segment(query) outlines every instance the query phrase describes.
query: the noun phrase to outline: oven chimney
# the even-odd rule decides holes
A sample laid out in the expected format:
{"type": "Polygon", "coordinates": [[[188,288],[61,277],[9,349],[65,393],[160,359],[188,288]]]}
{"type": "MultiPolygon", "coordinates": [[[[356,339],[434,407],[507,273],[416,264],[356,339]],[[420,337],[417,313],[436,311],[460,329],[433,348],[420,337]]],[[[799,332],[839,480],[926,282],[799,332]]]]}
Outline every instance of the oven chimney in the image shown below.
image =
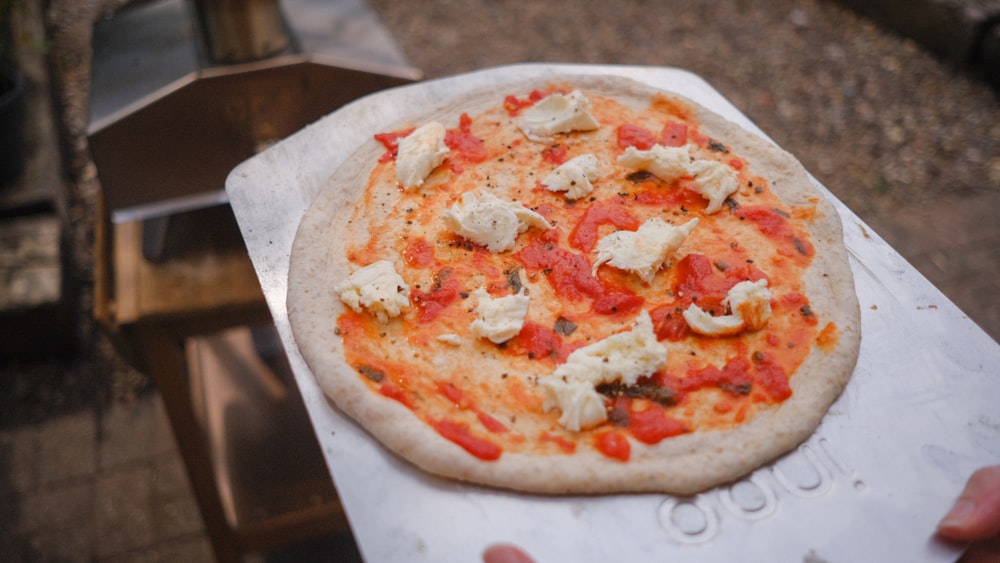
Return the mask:
{"type": "Polygon", "coordinates": [[[278,0],[195,0],[199,28],[207,57],[215,64],[236,64],[254,61],[276,55],[288,49],[291,45],[290,36],[278,0]]]}

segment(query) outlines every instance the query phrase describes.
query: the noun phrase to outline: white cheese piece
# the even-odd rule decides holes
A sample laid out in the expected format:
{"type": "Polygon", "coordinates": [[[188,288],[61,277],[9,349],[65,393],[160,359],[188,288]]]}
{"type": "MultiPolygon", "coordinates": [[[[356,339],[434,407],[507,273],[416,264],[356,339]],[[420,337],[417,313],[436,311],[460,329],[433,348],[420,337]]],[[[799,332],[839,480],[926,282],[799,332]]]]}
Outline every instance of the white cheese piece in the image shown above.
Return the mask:
{"type": "Polygon", "coordinates": [[[493,252],[502,252],[512,248],[517,235],[525,231],[530,227],[552,228],[543,216],[526,208],[519,202],[504,201],[487,192],[479,196],[467,191],[460,199],[444,212],[442,216],[447,226],[455,233],[477,244],[483,245],[493,252]]]}
{"type": "Polygon", "coordinates": [[[763,279],[756,282],[744,281],[733,286],[729,291],[723,304],[728,306],[731,311],[728,315],[713,317],[693,303],[682,313],[692,331],[707,336],[724,336],[737,334],[745,330],[759,330],[766,324],[771,315],[771,295],[767,287],[767,280],[763,279]]]}
{"type": "Polygon", "coordinates": [[[767,287],[768,283],[766,279],[762,279],[755,282],[745,281],[737,284],[728,291],[726,301],[734,314],[738,315],[745,321],[747,330],[760,330],[767,322],[772,314],[771,303],[772,296],[767,287]]]}
{"type": "Polygon", "coordinates": [[[602,397],[595,389],[597,385],[620,380],[627,385],[635,384],[639,377],[650,375],[666,364],[667,348],[657,340],[649,313],[645,310],[640,313],[631,330],[609,336],[602,340],[576,350],[552,374],[541,381],[541,385],[546,394],[545,409],[559,408],[561,412],[559,423],[569,430],[575,431],[598,424],[607,419],[602,397]]]}
{"type": "Polygon", "coordinates": [[[669,182],[688,176],[694,179],[694,189],[709,201],[705,211],[709,215],[720,210],[726,198],[737,191],[739,182],[737,173],[730,167],[718,161],[703,159],[691,159],[691,145],[680,147],[666,147],[657,144],[648,150],[640,150],[630,146],[618,157],[618,163],[623,166],[640,170],[648,171],[664,181],[669,182]]]}
{"type": "Polygon", "coordinates": [[[445,334],[441,334],[436,337],[436,340],[440,341],[440,342],[454,346],[459,346],[462,344],[462,340],[460,336],[456,334],[452,333],[447,333],[445,334]]]}
{"type": "Polygon", "coordinates": [[[443,162],[449,151],[445,143],[446,131],[445,127],[437,122],[429,122],[419,127],[399,141],[396,162],[396,173],[398,182],[406,189],[421,186],[431,172],[443,162]]]}
{"type": "Polygon", "coordinates": [[[677,147],[667,147],[657,144],[647,150],[640,150],[631,145],[619,156],[618,163],[623,166],[649,172],[664,181],[669,182],[690,175],[688,168],[691,162],[691,158],[689,146],[677,147]]]}
{"type": "Polygon", "coordinates": [[[635,231],[617,231],[606,236],[599,240],[596,246],[597,256],[593,269],[595,275],[600,265],[607,263],[616,268],[632,272],[648,283],[653,279],[659,269],[664,266],[694,229],[698,222],[697,217],[680,226],[670,225],[657,216],[646,221],[635,231]]]}
{"type": "Polygon", "coordinates": [[[592,154],[586,154],[575,157],[564,163],[543,179],[541,183],[550,191],[559,192],[565,192],[567,199],[578,199],[587,195],[592,192],[594,188],[592,182],[598,178],[600,165],[597,157],[592,154]]]}
{"type": "Polygon", "coordinates": [[[521,115],[519,126],[528,138],[535,141],[542,141],[555,134],[576,131],[587,131],[597,129],[599,125],[596,120],[590,113],[590,102],[579,90],[575,90],[568,95],[557,93],[548,96],[539,101],[521,115]]]}
{"type": "Polygon", "coordinates": [[[497,298],[493,298],[485,289],[481,288],[471,293],[477,300],[476,310],[478,317],[470,326],[471,334],[478,338],[486,338],[497,344],[504,342],[517,335],[522,328],[528,309],[530,299],[523,288],[516,294],[497,298]]]}
{"type": "Polygon", "coordinates": [[[736,172],[730,167],[718,161],[706,160],[695,160],[689,167],[690,175],[694,177],[695,190],[709,201],[705,211],[708,214],[712,214],[720,210],[726,198],[737,191],[739,182],[736,172]]]}
{"type": "Polygon", "coordinates": [[[359,314],[364,309],[375,315],[380,322],[387,322],[389,318],[397,316],[409,305],[410,288],[396,271],[391,261],[381,260],[359,269],[334,288],[343,302],[359,314]]]}

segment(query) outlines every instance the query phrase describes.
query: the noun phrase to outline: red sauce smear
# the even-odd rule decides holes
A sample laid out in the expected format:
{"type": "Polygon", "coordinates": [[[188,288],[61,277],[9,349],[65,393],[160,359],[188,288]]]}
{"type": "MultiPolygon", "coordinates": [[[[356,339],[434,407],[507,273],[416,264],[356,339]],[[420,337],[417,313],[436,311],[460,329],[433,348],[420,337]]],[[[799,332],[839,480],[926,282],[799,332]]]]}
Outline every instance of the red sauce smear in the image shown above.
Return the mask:
{"type": "Polygon", "coordinates": [[[404,138],[414,131],[415,127],[402,130],[391,132],[375,134],[374,138],[384,146],[388,150],[380,157],[379,162],[387,162],[393,160],[398,153],[398,144],[400,139],[404,138]]]}
{"type": "Polygon", "coordinates": [[[405,390],[390,382],[383,382],[378,391],[383,395],[399,402],[409,408],[412,409],[414,405],[410,396],[405,390]]]}
{"type": "Polygon", "coordinates": [[[641,411],[632,410],[629,415],[629,430],[636,439],[647,444],[656,444],[664,439],[683,434],[686,430],[685,424],[681,421],[667,415],[666,410],[657,404],[650,404],[647,408],[641,411]]]}
{"type": "Polygon", "coordinates": [[[505,350],[516,355],[524,355],[531,359],[541,359],[550,358],[561,362],[565,360],[571,350],[554,330],[533,321],[525,320],[521,330],[518,334],[506,342],[505,350]]]}
{"type": "Polygon", "coordinates": [[[533,106],[536,102],[546,97],[549,93],[548,91],[538,90],[536,89],[531,92],[527,98],[521,99],[513,95],[506,96],[504,100],[504,107],[510,116],[516,116],[520,114],[523,109],[533,106]]]}
{"type": "Polygon", "coordinates": [[[463,113],[460,117],[458,128],[448,130],[445,139],[445,144],[455,153],[452,158],[457,156],[459,160],[476,163],[486,160],[489,156],[489,152],[484,141],[473,134],[471,130],[472,119],[467,114],[463,113]]]}
{"type": "Polygon", "coordinates": [[[529,271],[544,273],[555,290],[560,296],[571,301],[580,301],[587,297],[593,300],[592,310],[596,313],[606,315],[635,313],[644,305],[645,299],[627,289],[601,280],[592,274],[592,265],[586,257],[558,247],[552,238],[558,236],[553,230],[534,235],[526,246],[514,255],[529,271]]]}
{"type": "Polygon", "coordinates": [[[460,282],[453,277],[448,277],[447,270],[442,270],[437,277],[444,279],[435,284],[430,293],[415,289],[411,291],[411,301],[418,306],[418,321],[423,322],[430,322],[439,316],[443,310],[458,299],[462,288],[460,282]]]}
{"type": "Polygon", "coordinates": [[[721,368],[713,366],[689,370],[683,378],[663,373],[656,374],[657,383],[674,391],[676,400],[681,403],[688,394],[705,388],[719,388],[734,396],[748,396],[755,390],[763,391],[769,399],[775,402],[784,401],[792,395],[787,373],[775,363],[770,355],[762,352],[756,352],[752,361],[746,357],[736,357],[731,359],[721,368]]]}
{"type": "Polygon", "coordinates": [[[630,146],[632,146],[640,150],[649,150],[657,141],[653,133],[640,126],[629,124],[623,124],[618,127],[616,131],[617,143],[620,148],[625,149],[630,146]]]}
{"type": "Polygon", "coordinates": [[[458,445],[474,456],[487,461],[493,461],[500,458],[502,454],[502,448],[494,443],[474,436],[466,425],[445,419],[440,420],[433,420],[429,423],[440,435],[458,445]]]}
{"type": "Polygon", "coordinates": [[[675,122],[671,121],[666,123],[661,133],[660,144],[667,147],[680,147],[687,144],[688,130],[687,124],[682,122],[675,122]]]}
{"type": "Polygon", "coordinates": [[[570,454],[575,453],[576,447],[575,443],[560,436],[551,434],[547,432],[542,432],[539,437],[539,441],[552,443],[556,445],[565,453],[570,454]]]}
{"type": "Polygon", "coordinates": [[[404,261],[409,265],[416,268],[425,268],[435,264],[434,246],[425,239],[420,239],[412,240],[403,253],[404,261]]]}
{"type": "Polygon", "coordinates": [[[598,435],[596,441],[597,449],[603,454],[608,457],[622,461],[628,461],[630,454],[630,445],[626,436],[616,431],[608,431],[598,435]]]}
{"type": "Polygon", "coordinates": [[[675,278],[673,293],[678,299],[674,302],[656,307],[650,313],[657,336],[661,340],[677,341],[690,334],[690,330],[681,313],[691,304],[696,302],[699,307],[707,311],[723,309],[722,303],[733,286],[742,281],[755,281],[765,278],[764,273],[750,264],[742,263],[728,266],[724,271],[719,270],[707,256],[691,252],[674,266],[675,278]]]}
{"type": "Polygon", "coordinates": [[[638,229],[641,223],[624,205],[625,201],[623,197],[608,201],[600,201],[589,207],[570,233],[569,240],[570,246],[584,252],[592,251],[597,242],[599,226],[613,224],[617,229],[634,230],[638,229]]]}
{"type": "Polygon", "coordinates": [[[564,145],[560,144],[554,144],[545,148],[542,152],[542,160],[557,165],[563,164],[568,159],[568,154],[564,145]]]}
{"type": "Polygon", "coordinates": [[[787,256],[793,256],[812,257],[815,249],[807,239],[799,237],[797,233],[793,230],[786,217],[776,210],[768,207],[760,206],[746,206],[739,208],[738,213],[739,217],[753,222],[760,232],[773,240],[790,244],[792,248],[779,248],[779,252],[787,256]]]}

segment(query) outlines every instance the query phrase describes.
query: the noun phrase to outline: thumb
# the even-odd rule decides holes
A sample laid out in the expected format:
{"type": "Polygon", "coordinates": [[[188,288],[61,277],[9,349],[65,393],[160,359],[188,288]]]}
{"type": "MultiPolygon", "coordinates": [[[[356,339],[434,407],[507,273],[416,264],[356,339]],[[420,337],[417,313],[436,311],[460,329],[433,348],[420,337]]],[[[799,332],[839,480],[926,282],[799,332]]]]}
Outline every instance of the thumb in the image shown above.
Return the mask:
{"type": "Polygon", "coordinates": [[[944,517],[938,525],[938,532],[941,536],[955,540],[969,541],[989,538],[1000,534],[1000,465],[980,469],[973,473],[952,509],[944,517]]]}

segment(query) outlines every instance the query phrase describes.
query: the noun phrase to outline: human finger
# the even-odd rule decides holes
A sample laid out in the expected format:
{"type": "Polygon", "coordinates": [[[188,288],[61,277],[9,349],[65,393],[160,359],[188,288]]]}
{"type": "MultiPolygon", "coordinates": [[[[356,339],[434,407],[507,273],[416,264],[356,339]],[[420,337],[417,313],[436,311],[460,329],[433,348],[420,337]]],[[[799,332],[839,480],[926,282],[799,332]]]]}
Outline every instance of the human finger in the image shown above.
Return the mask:
{"type": "Polygon", "coordinates": [[[1000,465],[980,469],[973,473],[951,510],[943,517],[938,526],[938,533],[947,539],[966,541],[987,539],[1000,534],[1000,465]]]}
{"type": "Polygon", "coordinates": [[[499,544],[490,547],[484,552],[483,557],[484,563],[535,563],[533,559],[521,549],[515,546],[506,544],[499,544]]]}

